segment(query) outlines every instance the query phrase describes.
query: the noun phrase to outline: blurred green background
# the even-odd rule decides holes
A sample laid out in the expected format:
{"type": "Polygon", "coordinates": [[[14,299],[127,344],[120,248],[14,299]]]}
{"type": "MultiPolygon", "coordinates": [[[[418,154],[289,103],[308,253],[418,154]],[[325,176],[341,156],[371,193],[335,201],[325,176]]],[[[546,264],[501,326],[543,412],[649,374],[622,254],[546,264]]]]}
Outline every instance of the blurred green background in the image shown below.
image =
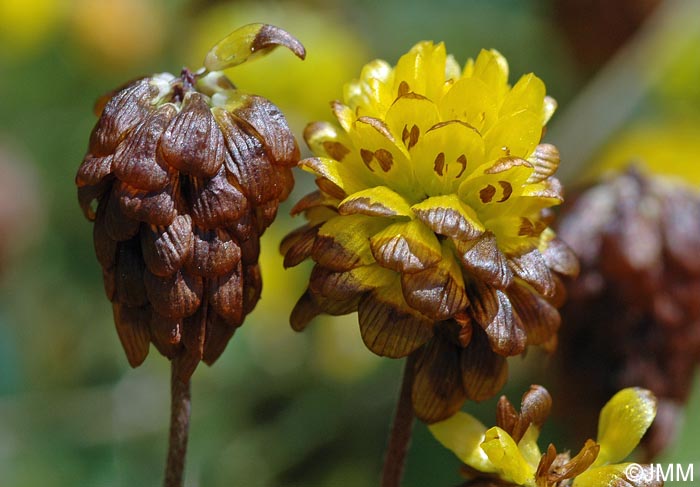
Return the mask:
{"type": "MultiPolygon", "coordinates": [[[[612,8],[604,1],[447,0],[430,2],[399,0],[239,2],[191,0],[0,0],[0,423],[0,486],[153,486],[161,483],[167,436],[169,365],[154,349],[142,367],[131,370],[119,345],[92,245],[91,227],[78,208],[73,180],[95,120],[91,107],[98,96],[139,75],[162,71],[179,72],[184,64],[196,70],[210,46],[236,27],[252,21],[271,23],[287,29],[306,45],[309,57],[303,63],[282,51],[228,73],[239,87],[269,97],[285,111],[298,137],[308,121],[331,118],[327,102],[341,96],[343,83],[358,75],[363,63],[380,56],[392,63],[420,39],[443,41],[461,64],[484,47],[499,49],[510,62],[511,81],[534,70],[560,104],[547,136],[562,152],[562,176],[570,183],[622,162],[641,151],[652,167],[700,185],[700,29],[697,2],[620,1],[630,8],[612,8]],[[590,18],[573,15],[565,4],[584,4],[590,18]],[[656,3],[662,4],[642,31],[635,30],[656,3]]],[[[321,319],[301,335],[291,331],[287,316],[304,287],[308,266],[284,272],[276,247],[284,234],[299,224],[288,217],[289,201],[263,240],[264,288],[261,301],[212,369],[202,365],[193,377],[193,411],[187,473],[187,486],[359,487],[376,485],[402,364],[373,356],[361,343],[355,316],[321,319]]],[[[406,475],[406,487],[458,485],[459,461],[432,439],[424,425],[416,424],[406,475]]],[[[513,360],[507,394],[515,402],[531,382],[554,387],[545,373],[547,358],[536,353],[513,360]]],[[[694,398],[684,433],[668,461],[696,463],[696,478],[700,478],[700,399],[694,398]]],[[[546,428],[545,438],[577,451],[580,445],[567,443],[566,427],[560,417],[546,428]]],[[[492,424],[495,400],[464,407],[492,424]]],[[[311,180],[300,173],[292,202],[311,189],[311,180]]]]}

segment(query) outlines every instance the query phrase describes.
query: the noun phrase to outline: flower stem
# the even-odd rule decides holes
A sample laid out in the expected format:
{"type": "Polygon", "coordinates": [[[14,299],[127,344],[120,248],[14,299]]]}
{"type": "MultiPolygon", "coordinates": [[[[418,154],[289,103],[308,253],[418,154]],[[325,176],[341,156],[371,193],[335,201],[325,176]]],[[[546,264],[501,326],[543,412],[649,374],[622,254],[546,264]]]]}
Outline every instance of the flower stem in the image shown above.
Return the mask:
{"type": "Polygon", "coordinates": [[[406,457],[409,447],[414,419],[414,415],[411,394],[414,377],[414,367],[415,357],[413,354],[408,356],[406,360],[400,392],[384,461],[381,487],[399,487],[402,479],[406,457]]]}
{"type": "Polygon", "coordinates": [[[171,409],[169,442],[164,487],[183,487],[185,459],[186,455],[191,406],[190,380],[183,382],[180,378],[178,372],[178,359],[171,361],[171,409]]]}

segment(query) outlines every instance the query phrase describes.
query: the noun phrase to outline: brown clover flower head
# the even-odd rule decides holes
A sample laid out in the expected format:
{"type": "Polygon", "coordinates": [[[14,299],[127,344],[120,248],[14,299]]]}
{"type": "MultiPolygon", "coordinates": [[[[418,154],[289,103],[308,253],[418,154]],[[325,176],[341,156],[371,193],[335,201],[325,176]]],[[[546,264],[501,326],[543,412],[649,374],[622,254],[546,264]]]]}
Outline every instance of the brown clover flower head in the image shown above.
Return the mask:
{"type": "Polygon", "coordinates": [[[523,353],[529,344],[554,348],[560,320],[556,307],[561,299],[559,274],[576,274],[577,258],[548,228],[549,208],[562,202],[561,187],[553,175],[559,163],[559,153],[554,145],[540,143],[544,126],[556,107],[540,79],[531,74],[523,76],[512,88],[508,83],[508,62],[496,51],[483,51],[462,69],[439,43],[420,42],[392,67],[383,61],[373,61],[363,68],[361,78],[346,85],[344,101],[331,104],[339,125],[319,121],[306,127],[305,139],[316,156],[301,162],[302,168],[316,175],[317,191],[304,197],[291,212],[304,214],[309,223],[287,236],[281,246],[286,266],[293,266],[310,257],[315,263],[307,290],[291,314],[292,327],[300,331],[317,314],[341,315],[357,311],[362,337],[368,348],[378,355],[399,358],[416,352],[413,406],[418,417],[431,423],[453,415],[466,399],[480,400],[493,396],[506,380],[506,357],[523,353]]]}
{"type": "MultiPolygon", "coordinates": [[[[581,277],[567,284],[569,299],[562,313],[567,325],[561,337],[561,362],[562,382],[571,397],[565,402],[596,407],[595,400],[581,401],[578,390],[597,391],[603,396],[621,387],[640,386],[653,391],[659,399],[659,418],[646,442],[649,454],[653,456],[671,439],[678,405],[687,399],[694,370],[700,358],[700,201],[699,192],[679,182],[645,174],[640,168],[632,166],[625,172],[605,180],[581,193],[563,213],[559,228],[560,235],[576,250],[581,260],[581,277]],[[566,364],[578,364],[575,369],[566,364]]],[[[580,415],[594,420],[594,411],[590,410],[580,415]]]]}
{"type": "MultiPolygon", "coordinates": [[[[286,199],[294,184],[291,169],[299,160],[299,149],[282,112],[267,99],[240,91],[219,71],[192,73],[185,68],[179,77],[164,72],[134,81],[98,102],[99,119],[91,135],[88,151],[76,176],[80,204],[87,218],[94,222],[94,243],[108,298],[112,302],[116,327],[131,366],[137,366],[146,358],[151,341],[164,356],[180,360],[180,376],[184,380],[190,376],[201,359],[210,365],[219,357],[234,332],[258,301],[262,285],[258,261],[260,236],[275,218],[279,202],[286,199]]],[[[218,69],[245,61],[252,54],[283,44],[302,58],[305,51],[295,38],[275,27],[257,24],[236,32],[211,51],[205,64],[210,69],[218,69]]]]}

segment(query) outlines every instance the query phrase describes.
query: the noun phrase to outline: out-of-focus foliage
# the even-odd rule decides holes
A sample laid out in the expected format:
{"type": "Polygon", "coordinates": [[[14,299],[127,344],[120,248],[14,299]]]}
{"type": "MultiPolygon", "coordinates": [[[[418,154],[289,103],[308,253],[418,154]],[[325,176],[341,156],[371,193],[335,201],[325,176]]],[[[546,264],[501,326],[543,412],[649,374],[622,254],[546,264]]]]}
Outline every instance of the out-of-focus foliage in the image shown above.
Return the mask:
{"type": "MultiPolygon", "coordinates": [[[[248,21],[275,23],[305,43],[309,55],[303,63],[281,52],[229,72],[238,87],[264,95],[285,109],[299,140],[305,121],[329,118],[328,102],[342,96],[342,84],[357,74],[359,66],[377,57],[395,63],[401,53],[420,40],[445,41],[460,63],[482,48],[496,48],[509,59],[512,73],[535,72],[548,82],[548,91],[560,104],[550,124],[556,125],[584,82],[575,71],[547,2],[534,0],[348,1],[289,0],[260,3],[202,0],[0,0],[0,138],[24,157],[22,164],[35,174],[37,193],[26,192],[39,210],[24,223],[38,238],[22,241],[17,233],[2,233],[1,238],[18,242],[19,252],[2,270],[0,293],[0,469],[2,486],[68,486],[73,487],[159,485],[167,434],[168,371],[166,361],[152,361],[135,371],[129,368],[119,344],[93,252],[91,229],[80,213],[72,179],[86,149],[94,118],[92,107],[98,96],[140,75],[164,71],[177,72],[184,64],[196,70],[212,43],[248,21]]],[[[276,245],[293,226],[286,206],[263,240],[264,285],[261,301],[214,368],[201,367],[194,376],[193,418],[187,486],[358,487],[377,485],[389,420],[398,387],[401,364],[376,358],[365,351],[353,316],[321,324],[303,335],[289,329],[288,316],[309,268],[283,271],[276,245]]],[[[425,427],[417,424],[406,473],[405,487],[459,484],[458,461],[433,441],[425,427]]],[[[666,88],[644,100],[636,115],[683,109],[689,121],[698,110],[697,84],[692,81],[700,63],[692,49],[666,77],[666,88]]],[[[531,383],[530,362],[515,357],[506,393],[515,396],[531,383]]],[[[494,402],[464,407],[486,424],[493,424],[494,402]]],[[[697,443],[700,425],[690,424],[684,452],[697,443]]],[[[554,440],[566,432],[563,419],[542,435],[554,440]]],[[[311,189],[310,181],[299,176],[294,201],[311,189]]],[[[560,147],[563,167],[567,162],[567,147],[545,137],[560,147]]]]}

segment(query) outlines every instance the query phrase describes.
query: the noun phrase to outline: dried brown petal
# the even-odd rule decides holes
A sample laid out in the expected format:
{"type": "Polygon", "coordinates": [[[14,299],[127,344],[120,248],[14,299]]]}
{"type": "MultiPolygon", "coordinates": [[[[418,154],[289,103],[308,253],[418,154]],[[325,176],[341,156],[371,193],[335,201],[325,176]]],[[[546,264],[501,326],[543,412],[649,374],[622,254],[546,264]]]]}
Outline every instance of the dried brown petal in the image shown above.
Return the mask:
{"type": "Polygon", "coordinates": [[[90,137],[90,153],[96,156],[104,156],[113,153],[120,141],[152,111],[151,100],[158,94],[158,89],[150,83],[148,78],[142,78],[116,93],[105,106],[101,116],[90,137]]]}
{"type": "Polygon", "coordinates": [[[467,310],[474,321],[485,328],[493,321],[499,309],[499,302],[497,294],[497,289],[480,280],[472,279],[465,282],[467,295],[470,302],[470,306],[467,310]]]}
{"type": "Polygon", "coordinates": [[[168,358],[173,359],[181,349],[182,319],[170,319],[153,311],[149,325],[151,339],[159,352],[168,358]]]}
{"type": "Polygon", "coordinates": [[[204,277],[209,278],[225,274],[234,269],[241,259],[241,251],[235,239],[232,238],[226,230],[203,230],[195,226],[193,245],[193,249],[186,266],[187,272],[204,277]]]}
{"type": "Polygon", "coordinates": [[[243,311],[244,315],[250,314],[255,307],[261,295],[262,289],[262,278],[259,264],[246,265],[244,261],[243,272],[244,293],[243,296],[243,311]]]}
{"type": "Polygon", "coordinates": [[[283,264],[285,268],[293,267],[299,264],[311,256],[312,250],[319,226],[304,225],[287,235],[280,244],[280,251],[284,256],[284,260],[283,264]]]}
{"type": "Polygon", "coordinates": [[[226,346],[237,328],[211,310],[207,315],[205,339],[202,360],[209,365],[213,364],[223,352],[226,346]]]}
{"type": "Polygon", "coordinates": [[[170,122],[177,112],[175,106],[171,104],[165,104],[140,123],[118,147],[114,155],[112,166],[115,176],[119,179],[136,188],[148,191],[155,191],[163,189],[168,183],[170,179],[168,168],[159,160],[158,149],[161,136],[170,122]]]}
{"type": "Polygon", "coordinates": [[[227,274],[214,278],[209,281],[209,297],[210,309],[216,313],[233,326],[241,324],[243,320],[243,288],[244,283],[241,275],[242,271],[242,266],[240,261],[237,266],[227,274]]]}
{"type": "Polygon", "coordinates": [[[429,340],[433,334],[432,329],[433,322],[417,313],[407,311],[408,306],[398,306],[396,302],[397,291],[390,293],[377,290],[366,295],[360,301],[358,308],[358,317],[362,338],[366,346],[377,355],[398,358],[407,356],[429,340]]]}
{"type": "Polygon", "coordinates": [[[544,258],[538,249],[534,249],[530,251],[517,256],[510,257],[509,262],[511,269],[515,275],[519,277],[529,284],[538,292],[545,297],[552,297],[556,288],[549,268],[546,263],[544,258]]]}
{"type": "Polygon", "coordinates": [[[213,108],[212,112],[218,123],[223,134],[227,149],[224,154],[224,161],[226,169],[253,205],[259,205],[263,202],[279,198],[282,193],[282,188],[279,183],[279,179],[275,175],[276,170],[269,161],[264,146],[256,136],[246,131],[246,127],[241,127],[235,117],[222,109],[213,108]]]}
{"type": "Polygon", "coordinates": [[[454,241],[457,253],[464,268],[476,277],[499,289],[504,289],[508,287],[512,281],[513,275],[509,267],[506,256],[500,251],[494,235],[490,232],[486,232],[480,238],[470,241],[454,241]]]}
{"type": "Polygon", "coordinates": [[[372,236],[369,243],[373,257],[383,267],[400,272],[411,273],[425,270],[438,263],[442,257],[440,244],[435,235],[422,223],[414,220],[409,222],[395,223],[372,236]]]}
{"type": "Polygon", "coordinates": [[[97,218],[93,228],[93,242],[97,259],[100,264],[103,268],[110,268],[114,266],[116,261],[117,245],[117,241],[110,237],[105,227],[105,218],[97,218]]]}
{"type": "Polygon", "coordinates": [[[105,199],[105,194],[110,190],[112,183],[112,178],[106,178],[96,185],[89,185],[78,187],[78,202],[85,217],[90,221],[94,221],[96,217],[96,212],[94,208],[96,201],[101,201],[105,199]]]}
{"type": "Polygon", "coordinates": [[[268,152],[275,164],[286,166],[296,165],[300,156],[300,151],[288,125],[285,117],[278,107],[265,98],[254,95],[246,95],[242,104],[232,110],[240,125],[247,124],[251,130],[245,130],[249,133],[256,133],[268,152]]]}
{"type": "Polygon", "coordinates": [[[536,183],[544,180],[553,175],[556,171],[560,162],[560,154],[558,149],[552,144],[543,143],[538,145],[530,158],[530,161],[534,167],[534,171],[527,181],[527,183],[536,183]]]}
{"type": "Polygon", "coordinates": [[[141,229],[141,244],[145,263],[150,272],[158,276],[169,276],[181,268],[192,252],[194,241],[194,237],[192,233],[192,222],[189,215],[178,215],[168,227],[158,227],[151,225],[143,225],[141,229]]]}
{"type": "Polygon", "coordinates": [[[144,191],[130,186],[122,181],[114,184],[113,194],[117,199],[119,207],[122,215],[114,217],[123,220],[130,219],[147,223],[158,226],[163,226],[170,225],[177,214],[171,186],[169,185],[162,190],[151,192],[144,191]]]}
{"type": "Polygon", "coordinates": [[[149,352],[150,338],[149,328],[150,312],[150,307],[131,307],[118,304],[113,304],[113,311],[114,319],[118,335],[127,356],[129,363],[132,367],[136,367],[144,361],[149,352]]]}
{"type": "Polygon", "coordinates": [[[221,167],[218,173],[212,178],[207,180],[195,178],[190,178],[187,185],[187,190],[191,206],[192,219],[197,226],[206,229],[231,226],[248,211],[248,202],[239,189],[227,180],[225,168],[221,167]]]}
{"type": "Polygon", "coordinates": [[[141,224],[138,220],[128,217],[122,210],[117,194],[113,191],[106,200],[100,203],[97,209],[96,220],[104,220],[99,224],[103,225],[105,233],[113,240],[118,241],[122,241],[130,239],[138,233],[141,224]]]}
{"type": "Polygon", "coordinates": [[[545,263],[550,269],[567,276],[576,277],[580,271],[578,259],[572,249],[560,239],[554,238],[548,243],[547,247],[542,253],[545,263]]]}
{"type": "Polygon", "coordinates": [[[133,239],[128,241],[119,243],[117,253],[117,258],[115,268],[115,297],[114,302],[124,305],[134,307],[143,306],[148,303],[143,279],[145,267],[138,243],[138,239],[133,239]]]}
{"type": "Polygon", "coordinates": [[[519,418],[519,415],[515,408],[505,395],[503,395],[498,400],[496,414],[496,422],[498,426],[510,434],[511,434],[519,418]]]}
{"type": "Polygon", "coordinates": [[[526,432],[531,423],[539,428],[543,425],[550,412],[552,404],[552,399],[550,394],[544,387],[537,385],[532,385],[528,391],[522,397],[520,414],[518,421],[513,430],[512,436],[517,443],[526,432]]]}
{"type": "Polygon", "coordinates": [[[303,331],[311,320],[322,313],[322,311],[308,290],[298,300],[290,315],[290,323],[292,328],[296,331],[303,331]]]}
{"type": "Polygon", "coordinates": [[[449,418],[457,412],[467,398],[467,393],[464,388],[460,365],[461,359],[461,350],[444,337],[437,336],[425,345],[417,356],[415,364],[415,374],[412,392],[412,401],[416,417],[429,424],[449,418]]]}
{"type": "Polygon", "coordinates": [[[84,159],[79,168],[76,177],[76,184],[79,188],[85,186],[97,185],[112,172],[112,165],[113,157],[111,154],[106,156],[100,157],[94,156],[91,154],[87,154],[84,159]]]}
{"type": "Polygon", "coordinates": [[[489,338],[489,342],[493,351],[504,356],[511,356],[520,354],[524,351],[527,343],[527,338],[525,332],[522,328],[521,320],[516,313],[514,313],[510,302],[506,294],[499,290],[496,293],[499,306],[498,311],[492,321],[484,328],[489,338]]]}
{"type": "Polygon", "coordinates": [[[505,385],[508,374],[508,363],[504,357],[493,352],[489,345],[488,339],[482,329],[474,328],[473,335],[468,347],[462,350],[460,364],[462,375],[462,383],[468,398],[474,401],[481,401],[493,397],[505,385]]]}
{"type": "Polygon", "coordinates": [[[171,166],[184,174],[199,178],[209,178],[217,174],[222,165],[225,151],[223,136],[214,118],[204,95],[194,92],[186,94],[180,111],[167,127],[162,135],[160,149],[164,160],[171,166]]]}
{"type": "Polygon", "coordinates": [[[566,479],[571,479],[576,477],[589,469],[597,457],[600,450],[600,446],[594,440],[588,439],[578,454],[567,462],[556,471],[551,473],[548,477],[548,482],[556,483],[566,479]]]}
{"type": "Polygon", "coordinates": [[[184,319],[182,323],[181,342],[184,347],[184,352],[178,357],[177,368],[180,379],[184,382],[188,381],[196,368],[203,357],[206,332],[206,323],[209,310],[206,303],[197,309],[196,313],[184,319]]]}
{"type": "Polygon", "coordinates": [[[181,318],[191,316],[200,307],[203,291],[203,283],[201,277],[188,275],[179,271],[170,276],[164,277],[157,276],[146,270],[143,279],[148,299],[157,313],[169,318],[181,318]]]}
{"type": "Polygon", "coordinates": [[[507,292],[508,297],[515,311],[519,317],[523,328],[527,336],[528,345],[541,345],[545,343],[554,336],[559,328],[561,321],[560,316],[556,308],[547,301],[524,285],[517,283],[517,282],[509,288],[507,292]]]}

